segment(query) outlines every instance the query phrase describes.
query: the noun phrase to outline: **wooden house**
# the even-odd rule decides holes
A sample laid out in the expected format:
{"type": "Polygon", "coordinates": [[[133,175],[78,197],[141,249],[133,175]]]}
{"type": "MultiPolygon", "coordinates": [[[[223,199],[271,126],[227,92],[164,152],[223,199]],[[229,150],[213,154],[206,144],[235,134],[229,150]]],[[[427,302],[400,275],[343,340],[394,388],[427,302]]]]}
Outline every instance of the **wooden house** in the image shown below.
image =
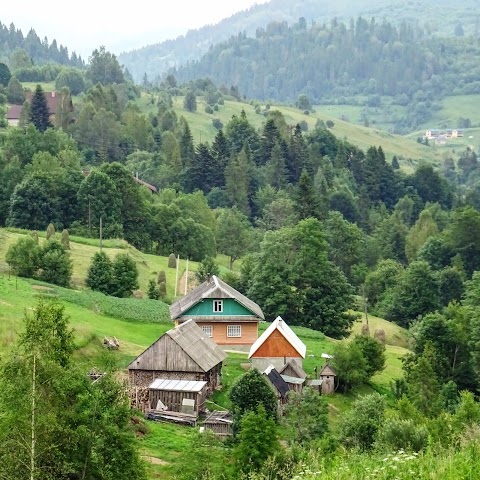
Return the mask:
{"type": "Polygon", "coordinates": [[[295,362],[301,368],[306,354],[306,346],[286,323],[281,317],[277,317],[251,347],[249,355],[252,365],[262,371],[270,365],[273,365],[277,370],[281,370],[289,361],[295,362]]]}
{"type": "Polygon", "coordinates": [[[208,390],[206,381],[171,380],[163,379],[157,379],[148,386],[149,394],[149,407],[153,410],[163,410],[164,408],[169,411],[180,412],[186,403],[185,400],[191,400],[193,411],[197,414],[205,409],[205,403],[207,396],[208,390]]]}
{"type": "Polygon", "coordinates": [[[205,336],[209,337],[217,344],[223,348],[246,350],[258,339],[258,323],[265,318],[262,311],[258,305],[215,276],[212,277],[188,293],[170,306],[170,316],[178,325],[192,318],[199,325],[205,336]]]}
{"type": "Polygon", "coordinates": [[[333,368],[327,363],[322,369],[319,374],[319,378],[321,381],[321,394],[330,394],[334,392],[335,388],[335,380],[336,374],[333,368]]]}
{"type": "Polygon", "coordinates": [[[148,395],[144,395],[156,379],[168,380],[202,381],[206,382],[206,391],[208,396],[219,385],[223,360],[226,358],[226,354],[209,338],[203,332],[193,321],[188,321],[168,331],[136,358],[128,367],[130,384],[133,390],[132,397],[132,404],[138,408],[145,409],[148,395]]]}

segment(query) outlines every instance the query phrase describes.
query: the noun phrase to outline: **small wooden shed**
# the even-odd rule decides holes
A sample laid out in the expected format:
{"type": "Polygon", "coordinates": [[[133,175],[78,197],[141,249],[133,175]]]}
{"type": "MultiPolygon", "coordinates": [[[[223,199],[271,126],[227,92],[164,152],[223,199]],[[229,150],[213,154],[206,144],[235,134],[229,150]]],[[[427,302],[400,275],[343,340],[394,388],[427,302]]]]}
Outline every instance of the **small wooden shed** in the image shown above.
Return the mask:
{"type": "Polygon", "coordinates": [[[249,358],[252,362],[252,366],[262,371],[271,365],[280,370],[287,362],[291,361],[297,363],[301,368],[306,354],[306,346],[286,323],[281,317],[277,317],[250,348],[249,358]]]}
{"type": "Polygon", "coordinates": [[[336,374],[333,368],[327,362],[319,373],[319,377],[321,381],[321,390],[322,394],[330,394],[334,392],[335,388],[335,380],[336,374]]]}
{"type": "Polygon", "coordinates": [[[193,409],[197,414],[204,410],[205,401],[207,397],[207,381],[201,381],[171,380],[167,379],[156,379],[149,387],[149,399],[150,409],[156,410],[160,401],[169,411],[180,412],[184,404],[184,400],[193,400],[194,404],[193,409]]]}
{"type": "Polygon", "coordinates": [[[205,430],[209,430],[213,431],[216,435],[222,438],[226,438],[233,435],[233,417],[229,411],[213,411],[205,420],[203,425],[205,430]]]}
{"type": "Polygon", "coordinates": [[[288,385],[291,390],[301,393],[305,384],[306,379],[307,375],[301,366],[293,360],[289,360],[279,371],[280,374],[283,379],[288,385]]]}

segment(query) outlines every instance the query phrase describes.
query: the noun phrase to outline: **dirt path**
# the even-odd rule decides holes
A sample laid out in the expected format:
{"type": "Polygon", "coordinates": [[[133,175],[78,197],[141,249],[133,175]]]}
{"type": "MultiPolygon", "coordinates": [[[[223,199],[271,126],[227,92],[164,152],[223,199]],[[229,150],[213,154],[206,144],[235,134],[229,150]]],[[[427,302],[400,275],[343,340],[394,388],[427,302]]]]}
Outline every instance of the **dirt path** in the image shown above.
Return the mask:
{"type": "Polygon", "coordinates": [[[168,465],[168,462],[165,461],[155,457],[149,456],[142,456],[142,459],[152,464],[157,465],[168,465]]]}

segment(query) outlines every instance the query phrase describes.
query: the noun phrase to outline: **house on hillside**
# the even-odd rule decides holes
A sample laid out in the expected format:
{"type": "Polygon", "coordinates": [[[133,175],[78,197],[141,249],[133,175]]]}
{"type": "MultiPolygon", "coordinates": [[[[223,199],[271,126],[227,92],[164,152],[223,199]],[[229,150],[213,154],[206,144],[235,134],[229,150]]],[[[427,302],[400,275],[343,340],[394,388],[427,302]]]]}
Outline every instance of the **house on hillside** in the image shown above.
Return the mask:
{"type": "Polygon", "coordinates": [[[306,346],[286,323],[281,317],[277,317],[251,347],[249,354],[249,358],[253,366],[263,372],[270,365],[274,366],[277,370],[282,370],[288,362],[295,362],[301,369],[306,353],[306,346]]]}
{"type": "MultiPolygon", "coordinates": [[[[128,368],[130,385],[132,389],[132,403],[135,407],[143,409],[155,408],[149,404],[159,396],[148,394],[149,387],[159,392],[167,384],[154,381],[180,380],[190,382],[206,382],[204,391],[203,385],[198,391],[190,392],[208,396],[220,383],[222,363],[226,355],[197,325],[194,321],[187,321],[168,331],[129,364],[128,368]]],[[[194,387],[199,388],[200,383],[194,387]]]]}
{"type": "Polygon", "coordinates": [[[188,293],[170,306],[170,315],[172,320],[179,324],[191,319],[195,321],[206,336],[223,348],[243,350],[248,350],[258,337],[258,322],[265,319],[263,313],[258,305],[215,276],[212,277],[188,293]]]}
{"type": "MultiPolygon", "coordinates": [[[[65,112],[73,112],[73,105],[71,97],[53,91],[51,92],[43,92],[46,99],[50,115],[50,120],[53,125],[56,125],[56,116],[62,107],[65,112]]],[[[18,126],[20,121],[23,105],[11,105],[7,112],[6,118],[9,125],[12,126],[18,126]]],[[[32,92],[26,92],[25,96],[27,102],[31,103],[34,93],[32,92]]]]}

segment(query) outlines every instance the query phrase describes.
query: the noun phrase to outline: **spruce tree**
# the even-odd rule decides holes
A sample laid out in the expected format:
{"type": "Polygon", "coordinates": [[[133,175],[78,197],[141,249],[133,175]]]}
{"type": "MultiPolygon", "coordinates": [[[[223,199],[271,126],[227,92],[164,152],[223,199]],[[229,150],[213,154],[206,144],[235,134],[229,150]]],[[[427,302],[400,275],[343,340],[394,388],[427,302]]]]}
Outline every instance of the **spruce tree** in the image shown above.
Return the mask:
{"type": "Polygon", "coordinates": [[[294,200],[298,216],[300,220],[311,218],[318,218],[320,214],[319,207],[319,196],[315,190],[313,180],[308,173],[304,170],[301,175],[298,184],[294,193],[294,200]]]}
{"type": "Polygon", "coordinates": [[[93,290],[109,295],[112,293],[113,277],[113,267],[112,262],[105,252],[96,252],[93,257],[88,272],[85,284],[93,290]]]}
{"type": "Polygon", "coordinates": [[[32,99],[30,113],[30,122],[41,132],[45,132],[47,128],[54,127],[50,121],[50,113],[45,95],[41,86],[37,85],[35,92],[32,99]]]}
{"type": "Polygon", "coordinates": [[[160,296],[160,293],[155,281],[156,280],[150,279],[149,281],[147,294],[149,299],[151,299],[158,300],[160,296]]]}

